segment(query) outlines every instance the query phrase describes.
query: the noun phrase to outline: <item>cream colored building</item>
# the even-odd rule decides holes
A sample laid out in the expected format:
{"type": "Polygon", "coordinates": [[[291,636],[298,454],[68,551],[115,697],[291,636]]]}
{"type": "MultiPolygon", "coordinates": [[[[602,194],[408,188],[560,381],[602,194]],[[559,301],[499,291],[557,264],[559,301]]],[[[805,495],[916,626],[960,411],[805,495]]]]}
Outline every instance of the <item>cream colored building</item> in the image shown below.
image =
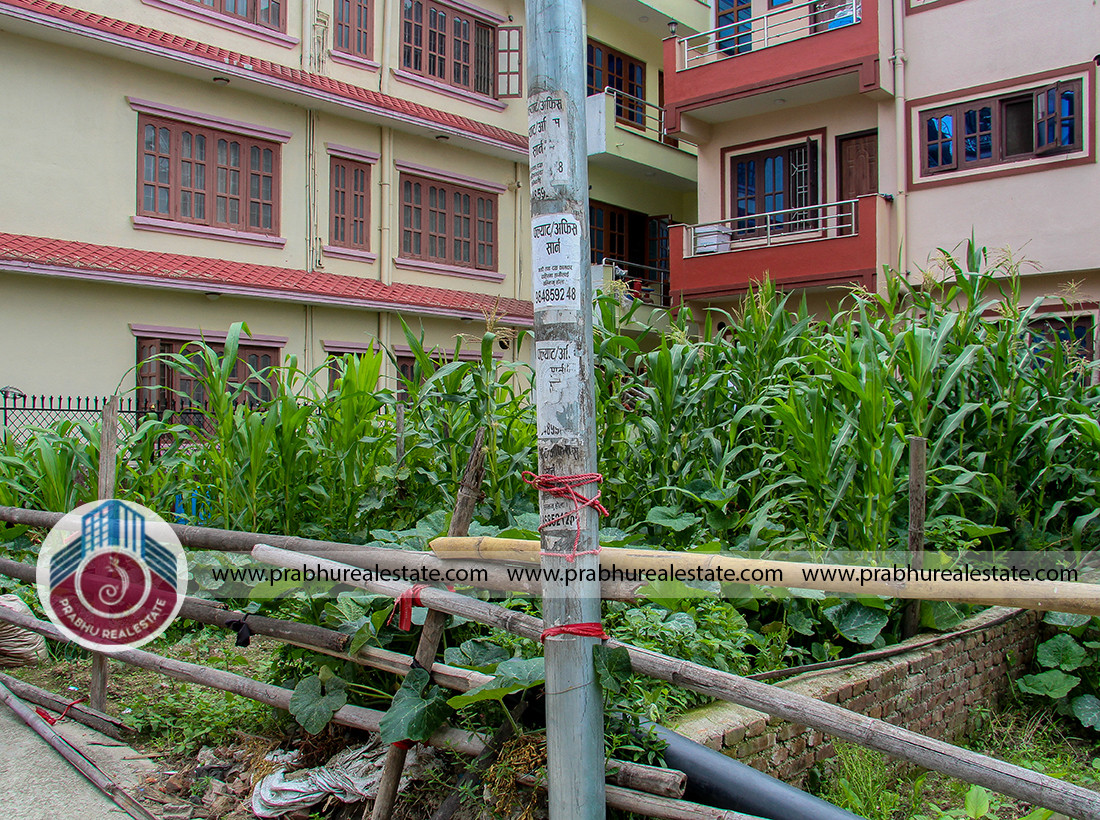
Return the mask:
{"type": "Polygon", "coordinates": [[[1021,265],[1024,298],[1048,297],[1047,310],[1078,316],[1071,331],[1086,352],[1095,354],[1100,282],[1100,252],[1094,240],[1100,215],[1100,173],[1096,161],[1097,93],[1096,64],[1100,57],[1100,10],[1092,0],[1067,0],[1054,4],[1008,0],[719,0],[707,32],[681,32],[665,41],[666,104],[672,133],[693,137],[699,146],[699,221],[672,230],[672,296],[700,305],[733,303],[765,273],[786,288],[806,293],[812,305],[825,306],[854,284],[878,289],[883,265],[899,266],[915,280],[934,267],[941,247],[951,251],[971,237],[992,250],[1011,249],[1021,265]],[[1074,305],[1067,311],[1056,296],[1072,291],[1074,305]]]}
{"type": "MultiPolygon", "coordinates": [[[[401,320],[445,354],[460,334],[479,336],[488,321],[501,328],[531,326],[524,7],[518,0],[79,0],[79,8],[38,0],[0,0],[0,99],[0,383],[27,394],[85,396],[155,385],[172,375],[141,366],[150,357],[200,337],[217,344],[234,321],[245,321],[252,332],[241,357],[264,366],[293,355],[308,370],[335,354],[382,345],[400,357],[406,352],[401,320]]],[[[639,297],[657,303],[667,296],[667,225],[696,219],[694,146],[663,140],[660,106],[663,40],[673,13],[635,0],[589,9],[591,183],[597,275],[626,277],[639,297]]],[[[706,26],[705,6],[691,0],[697,30],[706,26]]],[[[522,358],[528,351],[500,344],[500,358],[522,358]]]]}

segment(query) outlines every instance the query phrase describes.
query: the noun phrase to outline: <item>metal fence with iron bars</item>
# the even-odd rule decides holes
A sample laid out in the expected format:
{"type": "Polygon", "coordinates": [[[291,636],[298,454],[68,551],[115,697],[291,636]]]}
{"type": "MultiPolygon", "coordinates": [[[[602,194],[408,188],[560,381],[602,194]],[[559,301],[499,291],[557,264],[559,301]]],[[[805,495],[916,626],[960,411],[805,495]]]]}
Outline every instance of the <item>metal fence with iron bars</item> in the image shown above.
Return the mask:
{"type": "MultiPolygon", "coordinates": [[[[101,396],[28,395],[10,388],[2,388],[0,392],[0,442],[26,440],[34,429],[55,429],[59,423],[84,421],[97,426],[111,397],[101,396]]],[[[142,420],[150,415],[194,427],[208,428],[208,421],[200,408],[184,400],[152,403],[132,396],[119,400],[119,419],[125,428],[136,429],[142,420]]]]}

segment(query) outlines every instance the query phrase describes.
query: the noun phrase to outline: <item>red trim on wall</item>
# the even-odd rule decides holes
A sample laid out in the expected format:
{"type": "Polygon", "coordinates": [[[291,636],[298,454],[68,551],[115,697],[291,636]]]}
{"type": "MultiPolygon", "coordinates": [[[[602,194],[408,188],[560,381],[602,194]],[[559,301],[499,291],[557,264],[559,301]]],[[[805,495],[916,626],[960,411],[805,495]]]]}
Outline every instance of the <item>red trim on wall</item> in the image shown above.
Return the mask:
{"type": "Polygon", "coordinates": [[[374,164],[378,162],[380,158],[380,153],[351,147],[329,142],[325,142],[325,146],[329,155],[349,159],[368,164],[374,164]]]}
{"type": "Polygon", "coordinates": [[[1077,73],[1086,72],[1094,76],[1096,71],[1096,64],[1091,61],[1027,75],[1022,75],[993,82],[929,96],[907,100],[909,107],[930,108],[936,104],[981,97],[1019,85],[1065,77],[1077,73]]]}
{"type": "Polygon", "coordinates": [[[501,184],[458,173],[403,160],[394,160],[394,167],[397,171],[423,177],[445,183],[450,183],[492,194],[503,194],[508,190],[506,186],[501,184]]]}
{"type": "Polygon", "coordinates": [[[277,143],[286,143],[293,137],[292,132],[261,125],[234,120],[164,104],[131,97],[126,98],[130,107],[137,112],[192,125],[204,127],[277,143]]]}
{"type": "Polygon", "coordinates": [[[0,271],[86,280],[124,285],[165,288],[170,290],[234,295],[307,304],[328,304],[354,308],[460,318],[482,319],[487,310],[503,311],[508,324],[531,326],[532,308],[531,302],[472,292],[403,283],[387,284],[369,278],[183,255],[0,232],[0,271]]]}

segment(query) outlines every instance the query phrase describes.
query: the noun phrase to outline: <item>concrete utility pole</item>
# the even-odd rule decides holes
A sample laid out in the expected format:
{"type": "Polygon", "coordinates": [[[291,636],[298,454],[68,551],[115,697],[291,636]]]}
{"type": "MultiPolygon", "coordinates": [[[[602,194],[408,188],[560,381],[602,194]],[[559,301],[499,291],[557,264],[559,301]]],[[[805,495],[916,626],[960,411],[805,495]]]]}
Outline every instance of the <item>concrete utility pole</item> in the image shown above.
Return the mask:
{"type": "MultiPolygon", "coordinates": [[[[540,474],[569,478],[596,473],[592,330],[592,292],[588,222],[588,184],[585,121],[585,40],[581,0],[529,0],[526,5],[531,193],[535,371],[540,474]]],[[[601,694],[595,680],[592,649],[597,639],[566,633],[545,638],[549,809],[551,820],[601,820],[605,815],[603,715],[601,694]]],[[[543,581],[543,610],[546,627],[599,623],[601,611],[598,577],[598,518],[594,508],[540,491],[542,567],[570,571],[587,581],[543,581]]],[[[572,481],[575,491],[586,498],[595,497],[599,484],[572,481]]]]}

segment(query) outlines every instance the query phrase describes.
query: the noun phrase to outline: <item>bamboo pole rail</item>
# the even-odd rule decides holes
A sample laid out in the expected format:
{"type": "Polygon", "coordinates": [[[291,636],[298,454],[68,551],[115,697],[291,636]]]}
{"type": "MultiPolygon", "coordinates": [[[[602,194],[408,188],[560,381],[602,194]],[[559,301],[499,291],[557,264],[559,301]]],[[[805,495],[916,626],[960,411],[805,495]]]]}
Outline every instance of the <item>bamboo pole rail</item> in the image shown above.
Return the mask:
{"type": "Polygon", "coordinates": [[[16,696],[22,700],[62,713],[67,711],[66,718],[83,724],[117,740],[121,740],[124,733],[134,735],[135,730],[115,718],[81,704],[74,704],[62,697],[4,673],[0,673],[0,684],[4,685],[16,696]]]}
{"type": "MultiPolygon", "coordinates": [[[[938,740],[797,693],[609,639],[605,645],[627,649],[634,670],[673,684],[817,729],[837,737],[998,792],[1082,820],[1100,820],[1100,793],[938,740]]],[[[443,590],[428,587],[419,594],[425,606],[497,627],[537,641],[543,629],[543,621],[520,612],[443,590]]],[[[252,554],[263,563],[286,567],[303,566],[303,556],[258,544],[252,554]]],[[[369,591],[396,597],[409,587],[406,583],[378,581],[353,584],[369,591]]],[[[339,569],[331,561],[314,557],[304,563],[314,568],[339,569]]]]}
{"type": "MultiPolygon", "coordinates": [[[[887,581],[869,574],[875,568],[844,565],[828,565],[735,557],[730,555],[676,552],[607,547],[599,553],[601,569],[610,573],[613,569],[642,572],[660,570],[713,573],[756,585],[815,589],[828,592],[886,596],[900,598],[1006,606],[1100,616],[1100,585],[1076,582],[1028,581],[970,581],[936,580],[887,581]],[[822,569],[836,570],[831,578],[821,578],[822,569]],[[850,570],[855,574],[851,579],[837,576],[850,570]],[[979,585],[988,585],[989,592],[979,592],[979,585]]],[[[538,562],[539,541],[483,537],[466,538],[439,537],[429,544],[438,557],[467,560],[480,559],[490,562],[515,562],[533,564],[538,562]]]]}
{"type": "Polygon", "coordinates": [[[108,777],[97,765],[66,739],[59,734],[37,714],[18,698],[4,685],[0,683],[0,697],[10,709],[90,782],[117,805],[136,820],[158,820],[108,777]]]}
{"type": "MultiPolygon", "coordinates": [[[[174,659],[137,649],[111,652],[111,657],[125,663],[154,671],[171,678],[229,692],[288,711],[293,691],[233,673],[174,659]]],[[[656,795],[683,794],[684,776],[679,770],[663,769],[613,759],[606,762],[606,776],[611,783],[628,785],[632,788],[646,788],[656,795]]],[[[438,730],[427,744],[470,756],[476,756],[484,752],[485,742],[479,735],[451,728],[438,730]]],[[[384,712],[354,705],[345,705],[336,711],[332,719],[335,723],[357,729],[378,733],[384,712]]],[[[11,610],[0,608],[0,619],[61,643],[70,642],[53,624],[11,610]]],[[[490,680],[492,676],[483,675],[484,680],[490,680]]],[[[660,818],[664,815],[651,815],[660,818]]]]}
{"type": "MultiPolygon", "coordinates": [[[[535,582],[510,579],[506,568],[473,561],[443,561],[432,553],[327,541],[274,534],[237,531],[178,524],[168,524],[182,545],[188,549],[240,553],[249,553],[258,542],[311,556],[318,556],[363,569],[380,569],[389,571],[414,570],[424,573],[437,572],[441,574],[449,569],[476,570],[486,572],[486,580],[468,583],[470,587],[499,592],[519,592],[540,596],[542,586],[535,582]]],[[[56,525],[66,514],[0,505],[0,521],[13,524],[48,529],[56,525]]],[[[601,585],[602,598],[628,600],[634,598],[636,589],[642,584],[606,583],[601,585]]]]}
{"type": "MultiPolygon", "coordinates": [[[[310,624],[303,624],[251,614],[247,623],[254,634],[271,637],[286,643],[402,676],[407,674],[413,663],[412,656],[376,647],[364,646],[353,657],[346,650],[352,639],[350,635],[310,624]]],[[[209,625],[226,628],[226,621],[236,619],[240,613],[225,608],[216,602],[188,596],[184,598],[178,617],[209,625]]],[[[447,688],[459,691],[467,691],[492,679],[491,675],[436,662],[430,671],[434,682],[447,688]]],[[[0,574],[31,584],[35,583],[36,567],[0,556],[0,574]]]]}
{"type": "MultiPolygon", "coordinates": [[[[614,785],[605,785],[606,803],[608,807],[666,820],[764,820],[756,816],[673,798],[635,791],[614,785]]],[[[517,776],[516,781],[522,785],[546,790],[547,784],[544,779],[527,774],[517,776]]]]}
{"type": "MultiPolygon", "coordinates": [[[[801,695],[611,640],[607,645],[627,648],[636,671],[715,697],[809,726],[914,763],[1083,820],[1100,820],[1100,794],[981,755],[801,695]]],[[[377,566],[399,567],[415,564],[418,557],[434,558],[424,554],[277,536],[273,537],[206,528],[173,526],[182,542],[194,547],[238,551],[245,551],[248,540],[258,538],[345,556],[354,550],[389,554],[390,560],[377,566]]],[[[535,640],[542,632],[541,620],[451,592],[430,588],[420,593],[425,606],[497,626],[535,640]]],[[[257,559],[276,566],[338,569],[340,564],[312,554],[299,554],[259,543],[251,551],[257,559]]],[[[0,506],[0,520],[47,528],[60,520],[62,514],[0,506]]],[[[394,597],[410,587],[402,582],[363,582],[352,585],[394,597]]],[[[49,629],[48,638],[64,640],[50,624],[36,621],[49,629]]],[[[18,623],[19,614],[0,612],[0,619],[18,623]]],[[[487,539],[469,539],[460,546],[468,550],[472,541],[485,547],[487,539]]],[[[434,559],[438,566],[454,566],[451,560],[434,559]]],[[[395,670],[406,667],[399,660],[389,659],[395,670]]],[[[371,729],[360,720],[346,725],[371,729]]],[[[349,719],[348,713],[336,715],[337,723],[349,719]]],[[[520,561],[526,547],[513,550],[520,561]]],[[[374,558],[372,554],[351,565],[355,566],[374,558]]],[[[199,604],[215,612],[224,612],[214,606],[199,604]]],[[[165,671],[155,664],[145,667],[165,671]]],[[[604,555],[621,551],[607,549],[604,555]]],[[[41,632],[28,624],[17,624],[41,632]]],[[[143,654],[138,649],[125,652],[143,654]]]]}
{"type": "MultiPolygon", "coordinates": [[[[293,691],[233,673],[174,659],[137,649],[126,649],[110,653],[113,659],[157,672],[171,678],[233,693],[281,709],[288,710],[293,691]]],[[[333,721],[342,725],[377,733],[384,712],[354,705],[344,705],[334,714],[333,721]]],[[[444,729],[431,738],[430,745],[446,748],[468,755],[477,755],[484,745],[478,735],[453,729],[444,729]]],[[[69,643],[68,639],[50,623],[10,610],[0,609],[0,619],[62,643],[69,643]]]]}

